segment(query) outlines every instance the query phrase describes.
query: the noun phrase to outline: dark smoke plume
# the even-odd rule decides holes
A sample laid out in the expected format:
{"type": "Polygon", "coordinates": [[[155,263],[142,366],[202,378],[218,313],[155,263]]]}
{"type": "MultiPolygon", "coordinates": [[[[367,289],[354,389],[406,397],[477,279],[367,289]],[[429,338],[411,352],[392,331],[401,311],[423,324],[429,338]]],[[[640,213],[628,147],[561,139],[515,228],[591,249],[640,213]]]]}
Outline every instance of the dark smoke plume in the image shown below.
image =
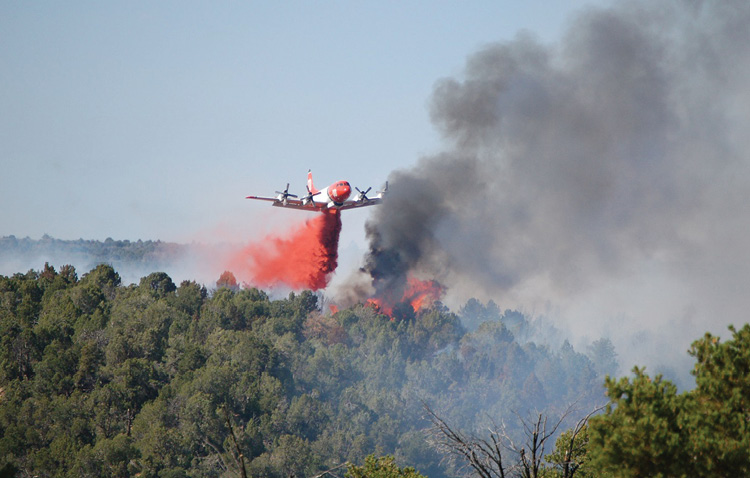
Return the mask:
{"type": "Polygon", "coordinates": [[[409,274],[437,279],[447,285],[456,300],[482,297],[534,307],[556,300],[572,314],[594,321],[616,317],[633,319],[634,326],[604,322],[604,332],[638,331],[655,321],[661,325],[697,321],[685,341],[696,338],[710,326],[746,320],[747,300],[744,285],[750,283],[749,129],[750,95],[750,3],[743,1],[628,1],[609,8],[590,8],[578,14],[559,43],[545,46],[529,34],[520,34],[511,42],[489,45],[468,59],[463,77],[438,80],[432,97],[431,119],[446,141],[443,153],[421,159],[416,167],[391,174],[391,194],[366,226],[371,246],[364,270],[378,293],[398,296],[409,274]]]}

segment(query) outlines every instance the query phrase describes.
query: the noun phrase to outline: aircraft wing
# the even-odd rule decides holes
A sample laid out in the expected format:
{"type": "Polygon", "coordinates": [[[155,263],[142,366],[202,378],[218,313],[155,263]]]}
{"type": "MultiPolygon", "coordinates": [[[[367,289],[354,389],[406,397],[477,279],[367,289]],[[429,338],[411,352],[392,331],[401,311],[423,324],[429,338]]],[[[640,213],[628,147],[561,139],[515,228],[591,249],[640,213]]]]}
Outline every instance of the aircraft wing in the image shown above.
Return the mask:
{"type": "Polygon", "coordinates": [[[370,206],[380,204],[382,203],[382,198],[377,197],[372,199],[367,199],[363,201],[359,201],[347,202],[342,205],[337,208],[341,210],[370,206]]]}
{"type": "Polygon", "coordinates": [[[301,200],[297,199],[287,198],[286,203],[280,200],[276,197],[247,196],[246,199],[251,199],[272,202],[272,206],[288,208],[311,211],[320,211],[323,207],[319,204],[310,203],[304,204],[301,200]]]}
{"type": "Polygon", "coordinates": [[[269,197],[251,196],[247,196],[246,199],[251,199],[267,201],[274,202],[278,202],[278,199],[274,197],[269,197]]]}
{"type": "MultiPolygon", "coordinates": [[[[245,198],[250,199],[272,202],[272,206],[279,207],[310,211],[322,211],[330,209],[344,210],[376,205],[381,204],[388,189],[388,182],[386,181],[384,191],[377,191],[377,196],[371,199],[366,196],[371,187],[364,191],[354,188],[360,193],[356,200],[349,199],[339,205],[332,202],[327,192],[330,187],[322,191],[315,190],[312,184],[311,173],[308,173],[308,194],[301,199],[297,196],[288,192],[289,183],[284,191],[276,191],[279,195],[274,197],[248,196],[245,198]],[[325,199],[325,202],[319,201],[318,196],[325,199]]],[[[347,189],[347,197],[349,193],[349,189],[347,189]]]]}

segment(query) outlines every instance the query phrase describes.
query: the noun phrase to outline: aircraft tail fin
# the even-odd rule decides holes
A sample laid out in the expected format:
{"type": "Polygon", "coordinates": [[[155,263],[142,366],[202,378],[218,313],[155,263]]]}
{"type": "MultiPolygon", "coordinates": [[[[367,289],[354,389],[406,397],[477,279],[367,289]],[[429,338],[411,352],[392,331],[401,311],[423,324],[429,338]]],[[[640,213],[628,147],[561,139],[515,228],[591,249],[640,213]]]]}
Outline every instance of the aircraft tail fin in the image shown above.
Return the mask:
{"type": "Polygon", "coordinates": [[[313,183],[313,179],[311,170],[308,170],[307,181],[307,186],[309,193],[314,194],[318,193],[319,191],[314,187],[313,183]]]}

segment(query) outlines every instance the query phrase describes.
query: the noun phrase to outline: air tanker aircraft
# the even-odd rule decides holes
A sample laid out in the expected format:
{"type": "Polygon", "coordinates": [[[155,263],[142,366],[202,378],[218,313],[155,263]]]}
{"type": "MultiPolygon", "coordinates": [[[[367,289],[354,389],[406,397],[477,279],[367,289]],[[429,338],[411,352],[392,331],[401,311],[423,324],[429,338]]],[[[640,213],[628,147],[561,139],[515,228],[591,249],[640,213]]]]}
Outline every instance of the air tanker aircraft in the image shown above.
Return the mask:
{"type": "Polygon", "coordinates": [[[316,189],[313,184],[312,172],[308,170],[307,183],[308,194],[300,198],[296,195],[288,192],[289,182],[284,191],[276,191],[277,196],[271,197],[247,196],[246,198],[273,202],[272,206],[292,208],[310,211],[343,210],[380,204],[388,189],[387,180],[383,191],[377,191],[375,198],[368,198],[367,194],[372,188],[362,191],[355,187],[358,194],[354,199],[349,198],[352,192],[350,184],[346,181],[338,181],[321,190],[316,189]]]}

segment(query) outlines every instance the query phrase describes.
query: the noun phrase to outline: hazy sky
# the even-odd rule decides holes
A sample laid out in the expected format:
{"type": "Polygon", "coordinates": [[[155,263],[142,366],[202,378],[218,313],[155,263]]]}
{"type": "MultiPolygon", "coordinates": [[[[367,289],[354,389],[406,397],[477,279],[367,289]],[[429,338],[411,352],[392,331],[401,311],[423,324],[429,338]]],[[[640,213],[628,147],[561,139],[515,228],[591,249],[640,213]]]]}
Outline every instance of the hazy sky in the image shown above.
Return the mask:
{"type": "Polygon", "coordinates": [[[414,217],[425,218],[420,208],[443,214],[425,230],[424,244],[442,246],[422,253],[409,267],[427,263],[451,289],[445,303],[454,306],[484,290],[484,298],[568,325],[579,336],[612,336],[627,369],[631,363],[669,363],[684,371],[687,345],[707,330],[722,333],[728,323],[745,323],[750,279],[748,118],[750,58],[747,28],[750,12],[744,1],[596,1],[601,8],[588,9],[586,1],[364,2],[0,2],[0,236],[138,240],[252,242],[308,217],[310,213],[280,209],[243,199],[247,194],[270,195],[289,181],[291,192],[303,193],[307,169],[312,168],[319,188],[342,178],[361,188],[379,188],[389,176],[400,185],[385,206],[344,212],[336,286],[349,287],[346,270],[357,270],[367,246],[363,225],[368,217],[397,238],[416,229],[414,217]]]}
{"type": "MultiPolygon", "coordinates": [[[[392,170],[415,164],[420,156],[439,149],[439,138],[430,123],[427,104],[437,80],[462,72],[467,56],[489,43],[510,40],[525,29],[544,42],[556,42],[571,16],[586,3],[571,1],[375,2],[0,2],[0,164],[0,235],[37,238],[46,233],[59,239],[159,239],[171,241],[246,239],[305,216],[304,212],[284,211],[242,199],[249,194],[271,194],[291,181],[291,192],[302,192],[307,168],[312,168],[319,186],[344,178],[362,188],[379,188],[392,170]]],[[[342,245],[364,241],[363,224],[370,211],[358,210],[345,215],[342,245]]]]}

